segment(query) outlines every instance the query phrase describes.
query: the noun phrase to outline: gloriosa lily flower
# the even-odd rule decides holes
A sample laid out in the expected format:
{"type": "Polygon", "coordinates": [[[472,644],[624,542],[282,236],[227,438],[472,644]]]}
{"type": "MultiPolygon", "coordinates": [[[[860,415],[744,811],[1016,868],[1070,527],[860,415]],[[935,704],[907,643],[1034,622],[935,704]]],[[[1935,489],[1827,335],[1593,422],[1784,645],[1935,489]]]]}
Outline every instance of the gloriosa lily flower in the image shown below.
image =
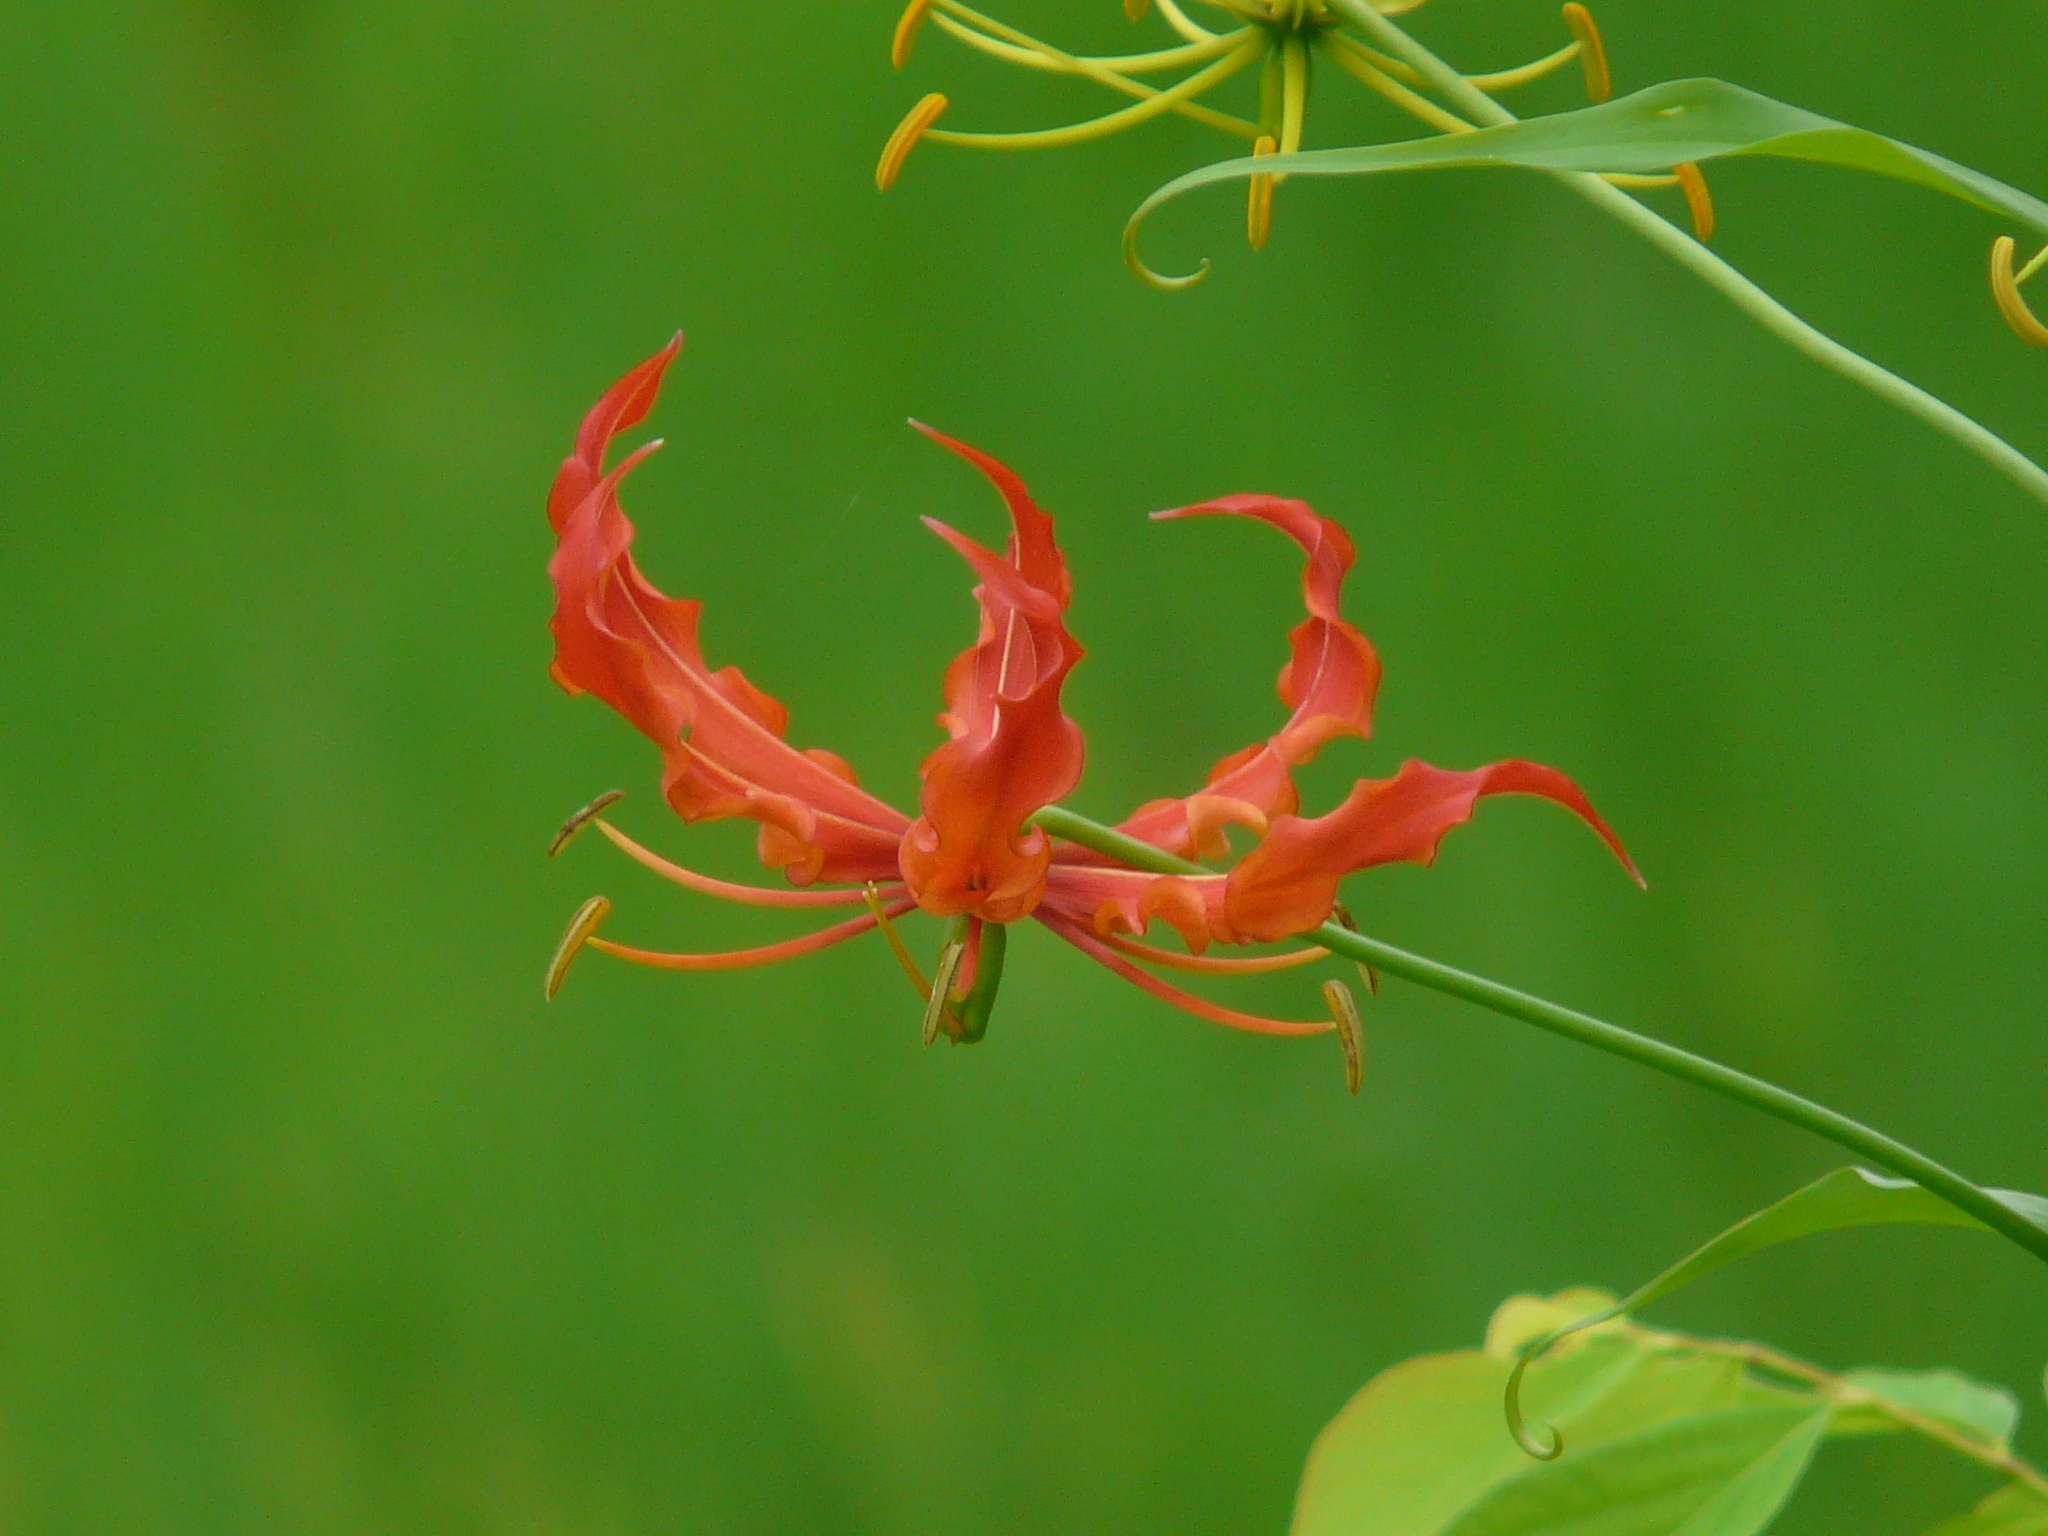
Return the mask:
{"type": "Polygon", "coordinates": [[[1341,982],[1323,988],[1332,1017],[1293,1022],[1250,1015],[1197,997],[1161,979],[1159,969],[1232,977],[1312,964],[1328,956],[1317,946],[1237,958],[1209,955],[1211,947],[1285,942],[1332,917],[1343,877],[1381,863],[1431,863],[1441,839],[1490,794],[1547,797],[1582,817],[1635,874],[1620,843],[1569,778],[1521,760],[1455,773],[1410,760],[1389,780],[1360,780],[1340,805],[1322,817],[1301,817],[1292,772],[1335,738],[1367,736],[1381,670],[1370,642],[1340,615],[1341,586],[1355,554],[1344,530],[1299,501],[1243,494],[1153,515],[1162,519],[1225,514],[1269,524],[1303,549],[1305,607],[1277,686],[1290,715],[1277,733],[1221,760],[1195,793],[1142,805],[1117,830],[1184,859],[1228,860],[1227,827],[1255,841],[1229,872],[1160,876],[1048,835],[1031,820],[1070,793],[1083,775],[1083,733],[1062,710],[1061,687],[1084,653],[1066,627],[1071,582],[1050,519],[1008,468],[926,426],[918,428],[985,474],[1007,507],[1012,531],[1001,555],[937,521],[925,521],[973,570],[980,623],[976,639],[945,671],[941,720],[949,738],[922,762],[919,813],[914,819],[867,792],[838,755],[786,742],[787,711],[731,666],[713,670],[698,642],[699,603],[665,597],[636,568],[618,487],[657,441],[604,468],[613,437],[644,420],[681,337],[613,385],[588,415],[552,489],[555,678],[569,693],[593,693],[653,740],[664,756],[664,798],[686,822],[739,817],[757,822],[760,861],[785,875],[788,889],[737,884],[692,871],[649,850],[603,819],[612,792],[570,818],[550,853],[588,824],[645,867],[700,893],[764,907],[866,909],[809,935],[741,952],[681,955],[630,947],[596,936],[611,904],[594,897],[573,918],[547,975],[549,997],[585,946],[634,963],[686,971],[753,966],[811,953],[879,928],[926,1003],[926,1039],[981,1037],[1004,961],[1006,925],[1028,918],[1158,998],[1218,1024],[1279,1036],[1343,1030],[1355,1081],[1357,1009],[1341,982]],[[925,978],[894,925],[914,908],[953,922],[933,978],[925,978]],[[1155,919],[1179,935],[1186,953],[1142,943],[1155,919]]]}
{"type": "MultiPolygon", "coordinates": [[[[1135,100],[1114,112],[1063,127],[1019,132],[963,132],[934,127],[950,103],[941,92],[920,98],[888,140],[875,170],[878,189],[891,188],[910,152],[920,140],[996,151],[1060,147],[1106,137],[1172,112],[1251,144],[1254,157],[1301,149],[1316,59],[1320,59],[1439,133],[1469,133],[1475,125],[1427,94],[1430,82],[1408,64],[1368,46],[1344,31],[1344,18],[1325,0],[1202,0],[1230,24],[1220,32],[1197,22],[1174,0],[1156,0],[1157,13],[1181,40],[1177,46],[1131,54],[1097,57],[1070,54],[954,0],[911,0],[895,28],[891,59],[900,70],[928,21],[972,49],[1024,68],[1087,79],[1135,100]],[[1233,78],[1256,70],[1259,83],[1256,120],[1219,110],[1206,100],[1233,78]],[[1156,86],[1139,77],[1177,74],[1173,83],[1156,86]]],[[[1493,94],[1536,80],[1577,61],[1582,67],[1588,94],[1596,104],[1611,96],[1611,76],[1601,35],[1585,5],[1572,0],[1561,11],[1572,40],[1552,53],[1517,68],[1465,77],[1479,89],[1493,94]]],[[[1713,207],[1699,167],[1685,164],[1673,175],[1611,175],[1609,182],[1635,188],[1679,186],[1686,199],[1698,236],[1704,242],[1713,232],[1713,207]]],[[[1270,230],[1274,176],[1248,181],[1247,234],[1254,250],[1264,247],[1270,230]]],[[[1384,16],[1416,10],[1427,0],[1371,0],[1384,16]]],[[[1162,279],[1133,262],[1134,272],[1155,286],[1178,287],[1196,279],[1162,279]]],[[[1152,0],[1125,0],[1125,13],[1135,23],[1153,8],[1152,0]]]]}

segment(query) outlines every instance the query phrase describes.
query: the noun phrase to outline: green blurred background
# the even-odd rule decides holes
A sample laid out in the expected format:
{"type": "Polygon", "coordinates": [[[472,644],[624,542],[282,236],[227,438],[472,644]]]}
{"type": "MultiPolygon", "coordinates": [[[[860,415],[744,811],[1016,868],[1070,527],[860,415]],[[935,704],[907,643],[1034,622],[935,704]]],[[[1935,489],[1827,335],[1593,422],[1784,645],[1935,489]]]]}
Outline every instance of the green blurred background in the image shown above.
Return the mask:
{"type": "MultiPolygon", "coordinates": [[[[563,814],[617,784],[627,829],[702,866],[747,875],[749,838],[666,815],[652,750],[599,706],[549,683],[544,488],[590,401],[680,324],[691,338],[653,427],[672,441],[628,496],[655,579],[707,602],[707,645],[792,706],[798,743],[831,745],[907,805],[947,660],[973,633],[966,575],[916,515],[996,535],[1000,509],[972,473],[902,429],[912,413],[1004,456],[1062,518],[1086,660],[1068,694],[1091,739],[1079,809],[1112,817],[1270,729],[1298,562],[1255,527],[1146,524],[1146,509],[1254,488],[1308,497],[1361,545],[1348,605],[1387,663],[1378,740],[1333,749],[1309,776],[1315,804],[1412,753],[1455,767],[1523,753],[1572,771],[1627,837],[1653,883],[1639,894],[1568,817],[1524,802],[1489,806],[1433,871],[1382,871],[1349,890],[1370,930],[1777,1076],[2001,1183],[2048,1188],[2040,933],[2048,882],[2048,514],[1955,448],[1786,353],[1676,268],[1551,185],[1508,172],[1283,188],[1268,250],[1245,252],[1239,197],[1207,194],[1154,222],[1159,263],[1218,258],[1206,287],[1175,298],[1138,288],[1116,260],[1121,218],[1156,183],[1217,151],[1180,123],[1060,155],[990,157],[925,146],[887,199],[870,184],[877,146],[918,92],[947,89],[953,126],[1035,127],[1096,106],[1082,89],[987,67],[932,30],[903,77],[887,68],[893,3],[770,6],[556,0],[26,0],[0,21],[0,423],[11,467],[0,740],[0,1529],[32,1533],[1281,1532],[1310,1437],[1366,1377],[1406,1354],[1469,1345],[1509,1291],[1634,1282],[1727,1221],[1841,1160],[1826,1146],[1680,1087],[1398,985],[1371,1007],[1369,1086],[1348,1101],[1334,1045],[1242,1039],[1158,1007],[1036,931],[1021,936],[987,1045],[922,1051],[915,1002],[875,941],[768,971],[682,978],[585,960],[552,1008],[538,982],[564,917],[602,889],[616,938],[687,949],[756,943],[799,926],[670,890],[592,840],[540,857],[563,814]]],[[[1854,0],[1604,0],[1619,87],[1715,73],[2048,189],[2034,90],[2048,57],[2038,0],[1874,7],[1854,0]]],[[[1715,169],[1724,253],[1823,325],[2046,454],[2042,362],[2002,329],[1982,284],[1991,221],[1909,189],[1778,163],[1715,169]]],[[[1773,1255],[1666,1306],[1670,1322],[1755,1333],[1830,1363],[1955,1364],[2024,1392],[2041,1453],[2048,1275],[1988,1237],[1867,1232],[1773,1255]]],[[[1787,1528],[1908,1535],[1980,1490],[1934,1452],[1874,1443],[1836,1451],[1787,1528]]],[[[1549,0],[1437,0],[1416,29],[1474,68],[1513,63],[1561,40],[1549,0]]],[[[1129,46],[1113,0],[1006,0],[1004,15],[1079,46],[1129,46]]],[[[1311,120],[1316,144],[1403,130],[1334,79],[1311,120]]],[[[1312,1008],[1309,984],[1283,975],[1225,989],[1252,1008],[1312,1008]]],[[[1570,75],[1517,95],[1524,111],[1573,105],[1570,75]]]]}

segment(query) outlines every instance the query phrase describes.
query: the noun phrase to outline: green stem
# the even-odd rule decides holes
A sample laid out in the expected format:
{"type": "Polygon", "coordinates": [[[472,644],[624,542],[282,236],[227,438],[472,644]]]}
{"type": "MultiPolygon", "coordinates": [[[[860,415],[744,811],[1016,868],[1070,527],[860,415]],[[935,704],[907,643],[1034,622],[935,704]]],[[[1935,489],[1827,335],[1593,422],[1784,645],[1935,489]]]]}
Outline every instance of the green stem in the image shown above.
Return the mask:
{"type": "MultiPolygon", "coordinates": [[[[1827,1139],[1921,1186],[2041,1259],[2048,1262],[2048,1233],[1961,1175],[1908,1146],[1831,1109],[1720,1063],[1327,922],[1298,936],[1333,953],[1707,1089],[1827,1139]]],[[[1060,807],[1048,807],[1032,819],[1048,833],[1138,868],[1159,873],[1202,875],[1215,872],[1060,807]]]]}
{"type": "MultiPolygon", "coordinates": [[[[1683,264],[1773,334],[1813,360],[1926,423],[1980,457],[2039,500],[2048,503],[2048,472],[1994,433],[1942,400],[1837,342],[1810,325],[1699,242],[1595,174],[1561,171],[1548,173],[1683,264]]],[[[1363,0],[1328,0],[1333,7],[1426,78],[1444,97],[1483,125],[1501,125],[1519,119],[1363,0]]]]}

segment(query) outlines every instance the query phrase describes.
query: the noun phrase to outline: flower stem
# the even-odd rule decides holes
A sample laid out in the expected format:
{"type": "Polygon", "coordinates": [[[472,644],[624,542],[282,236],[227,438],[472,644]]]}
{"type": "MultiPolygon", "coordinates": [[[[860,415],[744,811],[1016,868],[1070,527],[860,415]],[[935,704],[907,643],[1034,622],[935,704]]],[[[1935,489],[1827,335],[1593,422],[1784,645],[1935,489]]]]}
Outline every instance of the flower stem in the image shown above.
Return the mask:
{"type": "MultiPolygon", "coordinates": [[[[1980,457],[2040,501],[2048,502],[2048,472],[1974,419],[1819,331],[1707,248],[1634,199],[1590,173],[1557,171],[1548,173],[1683,264],[1773,334],[1813,360],[1926,423],[1980,457]]],[[[1446,99],[1483,125],[1509,124],[1519,119],[1364,0],[1328,0],[1333,7],[1426,78],[1446,99]]]]}
{"type": "MultiPolygon", "coordinates": [[[[1831,1141],[1922,1187],[2044,1261],[2048,1261],[2048,1233],[1982,1188],[1923,1153],[1831,1109],[1723,1064],[1327,922],[1299,938],[1342,956],[1707,1089],[1831,1141]]],[[[1032,820],[1048,833],[1138,868],[1164,874],[1211,874],[1215,872],[1058,806],[1040,811],[1032,820]]]]}

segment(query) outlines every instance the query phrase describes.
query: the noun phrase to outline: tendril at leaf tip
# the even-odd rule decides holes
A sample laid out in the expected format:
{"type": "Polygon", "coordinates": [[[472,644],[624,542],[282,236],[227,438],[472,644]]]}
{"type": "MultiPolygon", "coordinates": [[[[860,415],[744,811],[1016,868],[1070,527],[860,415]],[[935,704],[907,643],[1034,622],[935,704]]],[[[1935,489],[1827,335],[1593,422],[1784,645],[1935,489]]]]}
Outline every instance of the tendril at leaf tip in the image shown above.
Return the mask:
{"type": "Polygon", "coordinates": [[[570,816],[559,828],[547,850],[547,857],[552,859],[582,830],[604,811],[624,798],[625,791],[614,789],[602,793],[570,816]]]}
{"type": "Polygon", "coordinates": [[[545,978],[544,991],[546,1000],[554,1001],[570,967],[610,912],[612,905],[608,898],[594,895],[579,907],[567,926],[549,964],[545,978]]]}
{"type": "Polygon", "coordinates": [[[1505,1389],[1504,1406],[1508,1429],[1517,1444],[1526,1454],[1537,1460],[1547,1462],[1557,1460],[1564,1451],[1564,1436],[1554,1425],[1543,1426],[1549,1438],[1547,1444],[1531,1434],[1521,1411],[1520,1390],[1522,1379],[1529,1365],[1554,1339],[1554,1335],[1536,1341],[1523,1351],[1513,1367],[1505,1389]]]}
{"type": "Polygon", "coordinates": [[[1133,276],[1146,286],[1162,292],[1178,292],[1194,286],[1206,278],[1212,264],[1205,256],[1195,271],[1183,276],[1170,276],[1158,273],[1149,268],[1138,254],[1137,247],[1139,219],[1135,216],[1127,225],[1123,239],[1123,253],[1126,264],[1133,276]]]}

